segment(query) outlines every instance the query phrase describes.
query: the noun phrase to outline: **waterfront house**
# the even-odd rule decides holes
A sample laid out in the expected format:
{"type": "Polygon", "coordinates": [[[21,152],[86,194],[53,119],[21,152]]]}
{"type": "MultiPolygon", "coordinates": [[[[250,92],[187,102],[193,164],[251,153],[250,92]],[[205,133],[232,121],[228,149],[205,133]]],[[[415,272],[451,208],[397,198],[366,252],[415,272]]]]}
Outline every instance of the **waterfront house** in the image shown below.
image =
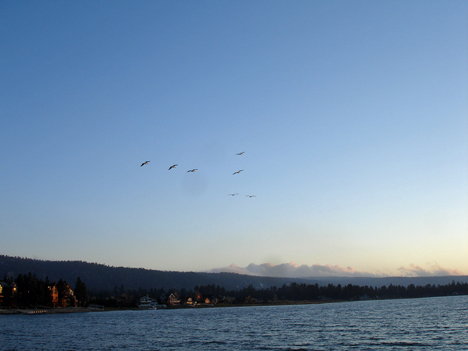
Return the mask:
{"type": "Polygon", "coordinates": [[[16,308],[16,302],[17,288],[16,283],[9,284],[6,282],[1,281],[0,284],[0,306],[12,308],[16,308]]]}
{"type": "Polygon", "coordinates": [[[198,303],[203,303],[204,299],[201,293],[197,293],[195,298],[198,303]]]}
{"type": "Polygon", "coordinates": [[[61,298],[59,298],[59,306],[62,307],[76,307],[76,299],[73,291],[68,284],[65,284],[65,285],[61,293],[61,298]]]}
{"type": "Polygon", "coordinates": [[[155,308],[156,302],[151,298],[147,295],[145,296],[144,296],[139,299],[139,303],[138,307],[146,309],[155,308]]]}
{"type": "Polygon", "coordinates": [[[3,284],[7,284],[0,281],[0,306],[2,306],[3,302],[3,284]]]}
{"type": "Polygon", "coordinates": [[[51,296],[52,306],[54,308],[58,307],[59,303],[59,295],[57,287],[55,283],[47,287],[51,296]]]}
{"type": "Polygon", "coordinates": [[[159,297],[158,302],[159,304],[163,304],[167,303],[167,298],[164,293],[159,297]]]}
{"type": "Polygon", "coordinates": [[[180,305],[180,299],[179,299],[172,293],[167,300],[167,305],[171,306],[176,305],[180,305]]]}
{"type": "Polygon", "coordinates": [[[215,297],[207,297],[206,299],[205,297],[204,303],[207,304],[211,304],[213,305],[217,303],[217,298],[215,297]]]}

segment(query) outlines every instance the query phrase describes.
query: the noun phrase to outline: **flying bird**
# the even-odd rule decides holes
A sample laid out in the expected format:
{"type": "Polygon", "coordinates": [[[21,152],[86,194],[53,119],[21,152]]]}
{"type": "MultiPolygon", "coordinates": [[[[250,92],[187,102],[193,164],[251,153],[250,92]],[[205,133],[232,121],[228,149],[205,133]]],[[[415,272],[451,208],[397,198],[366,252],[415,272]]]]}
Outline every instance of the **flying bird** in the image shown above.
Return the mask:
{"type": "Polygon", "coordinates": [[[240,170],[238,171],[233,173],[233,175],[238,174],[244,170],[240,170]]]}
{"type": "Polygon", "coordinates": [[[254,195],[245,195],[248,197],[252,198],[253,197],[257,197],[254,195]]]}
{"type": "Polygon", "coordinates": [[[192,169],[187,171],[188,172],[194,172],[199,169],[192,169]]]}
{"type": "Polygon", "coordinates": [[[179,165],[177,164],[173,164],[175,165],[170,166],[168,170],[170,170],[176,167],[177,166],[179,165]]]}
{"type": "Polygon", "coordinates": [[[228,194],[228,196],[233,196],[238,195],[238,193],[234,193],[232,194],[228,194]]]}
{"type": "Polygon", "coordinates": [[[146,161],[142,163],[140,167],[141,167],[149,163],[151,161],[146,161]]]}
{"type": "Polygon", "coordinates": [[[245,151],[241,152],[236,154],[237,155],[241,155],[245,153],[245,151]]]}

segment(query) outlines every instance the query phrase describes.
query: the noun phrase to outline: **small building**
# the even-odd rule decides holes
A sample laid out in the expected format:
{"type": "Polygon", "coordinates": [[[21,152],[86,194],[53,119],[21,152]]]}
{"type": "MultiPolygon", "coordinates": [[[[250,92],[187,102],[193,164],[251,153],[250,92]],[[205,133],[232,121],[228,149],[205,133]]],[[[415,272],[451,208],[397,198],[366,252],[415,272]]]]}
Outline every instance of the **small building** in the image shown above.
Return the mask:
{"type": "Polygon", "coordinates": [[[4,284],[7,284],[0,281],[0,306],[2,306],[3,302],[3,288],[4,284]]]}
{"type": "Polygon", "coordinates": [[[204,300],[204,299],[201,293],[197,293],[195,298],[198,303],[202,303],[204,300]]]}
{"type": "Polygon", "coordinates": [[[139,299],[139,303],[138,307],[140,308],[147,309],[153,309],[155,308],[156,302],[151,298],[147,295],[145,296],[144,296],[139,299]]]}
{"type": "Polygon", "coordinates": [[[167,303],[169,306],[180,305],[180,299],[179,299],[172,293],[167,300],[167,303]]]}
{"type": "Polygon", "coordinates": [[[0,282],[0,306],[2,306],[10,308],[16,308],[16,302],[17,288],[16,283],[9,284],[6,282],[1,281],[3,282],[0,282]]]}
{"type": "Polygon", "coordinates": [[[55,308],[59,306],[59,296],[57,287],[55,283],[52,285],[48,286],[48,289],[51,296],[52,307],[55,308]]]}
{"type": "Polygon", "coordinates": [[[59,298],[59,306],[62,307],[76,307],[76,299],[73,291],[67,283],[59,296],[61,295],[61,298],[59,298]]]}
{"type": "Polygon", "coordinates": [[[208,304],[213,305],[217,303],[217,298],[215,297],[207,297],[204,301],[205,304],[208,304]]]}
{"type": "Polygon", "coordinates": [[[158,304],[163,304],[167,303],[167,298],[164,293],[162,294],[161,295],[158,300],[158,304]]]}

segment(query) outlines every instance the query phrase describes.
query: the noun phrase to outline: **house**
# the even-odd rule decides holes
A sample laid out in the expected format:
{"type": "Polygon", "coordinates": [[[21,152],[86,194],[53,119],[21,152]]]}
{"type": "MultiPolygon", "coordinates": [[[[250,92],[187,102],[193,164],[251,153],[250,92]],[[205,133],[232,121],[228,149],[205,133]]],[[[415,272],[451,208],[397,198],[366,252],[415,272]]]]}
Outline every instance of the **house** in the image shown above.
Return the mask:
{"type": "Polygon", "coordinates": [[[156,304],[156,302],[151,298],[147,295],[140,298],[138,307],[141,308],[150,309],[154,309],[156,304]]]}
{"type": "Polygon", "coordinates": [[[59,298],[59,306],[62,307],[76,307],[76,299],[74,296],[73,290],[71,289],[69,285],[65,283],[65,284],[60,295],[61,295],[61,298],[59,298]]]}
{"type": "Polygon", "coordinates": [[[55,283],[52,285],[48,286],[48,289],[51,296],[52,306],[54,308],[58,307],[59,303],[59,296],[57,287],[55,283]]]}
{"type": "Polygon", "coordinates": [[[197,293],[195,298],[198,303],[202,303],[204,300],[204,299],[201,293],[197,293]]]}
{"type": "Polygon", "coordinates": [[[176,305],[180,305],[180,299],[178,299],[172,292],[167,300],[167,305],[171,306],[176,305]]]}
{"type": "Polygon", "coordinates": [[[213,297],[207,297],[206,299],[205,297],[204,303],[207,304],[213,305],[217,303],[217,298],[213,297]]]}
{"type": "Polygon", "coordinates": [[[3,306],[11,308],[16,308],[16,298],[17,290],[16,283],[9,284],[6,282],[0,282],[0,306],[3,306]]]}
{"type": "Polygon", "coordinates": [[[6,284],[0,281],[0,306],[2,306],[3,302],[3,284],[6,284]]]}
{"type": "Polygon", "coordinates": [[[160,304],[163,304],[167,302],[167,299],[164,293],[163,293],[158,300],[159,305],[160,304]]]}

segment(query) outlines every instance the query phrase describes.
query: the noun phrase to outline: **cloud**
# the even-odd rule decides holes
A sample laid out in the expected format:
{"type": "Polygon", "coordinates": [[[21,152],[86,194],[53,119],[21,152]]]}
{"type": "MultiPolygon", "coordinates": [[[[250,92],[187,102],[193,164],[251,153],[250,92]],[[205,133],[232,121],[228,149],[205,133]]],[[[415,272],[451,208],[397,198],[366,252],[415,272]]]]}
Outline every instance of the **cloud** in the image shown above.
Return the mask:
{"type": "Polygon", "coordinates": [[[251,273],[245,268],[241,267],[240,267],[234,264],[229,265],[231,266],[226,267],[213,269],[208,272],[214,273],[218,273],[222,272],[233,273],[251,275],[256,275],[251,273]]]}
{"type": "MultiPolygon", "coordinates": [[[[339,277],[376,277],[389,276],[389,274],[373,273],[363,271],[359,271],[352,267],[342,267],[338,265],[323,265],[315,264],[310,266],[304,265],[299,265],[293,262],[275,265],[271,263],[255,264],[251,263],[246,267],[242,267],[232,264],[226,267],[209,270],[213,273],[226,272],[250,275],[272,277],[299,278],[339,277]]],[[[416,277],[437,276],[464,275],[464,273],[456,269],[454,270],[443,268],[434,262],[426,269],[412,263],[407,267],[401,267],[396,270],[398,276],[416,277]]]]}
{"type": "Polygon", "coordinates": [[[464,273],[456,269],[455,270],[443,268],[437,262],[433,262],[427,270],[419,266],[412,263],[407,267],[401,267],[397,270],[404,276],[415,277],[438,276],[451,276],[464,275],[464,273]]]}
{"type": "Polygon", "coordinates": [[[352,267],[342,267],[338,265],[333,266],[329,265],[322,265],[316,264],[311,266],[303,265],[298,265],[293,262],[276,265],[270,263],[266,263],[258,265],[251,263],[245,268],[232,264],[228,267],[219,268],[211,270],[210,272],[227,272],[260,276],[298,278],[321,277],[354,277],[375,276],[377,275],[371,273],[358,271],[352,267]]]}

